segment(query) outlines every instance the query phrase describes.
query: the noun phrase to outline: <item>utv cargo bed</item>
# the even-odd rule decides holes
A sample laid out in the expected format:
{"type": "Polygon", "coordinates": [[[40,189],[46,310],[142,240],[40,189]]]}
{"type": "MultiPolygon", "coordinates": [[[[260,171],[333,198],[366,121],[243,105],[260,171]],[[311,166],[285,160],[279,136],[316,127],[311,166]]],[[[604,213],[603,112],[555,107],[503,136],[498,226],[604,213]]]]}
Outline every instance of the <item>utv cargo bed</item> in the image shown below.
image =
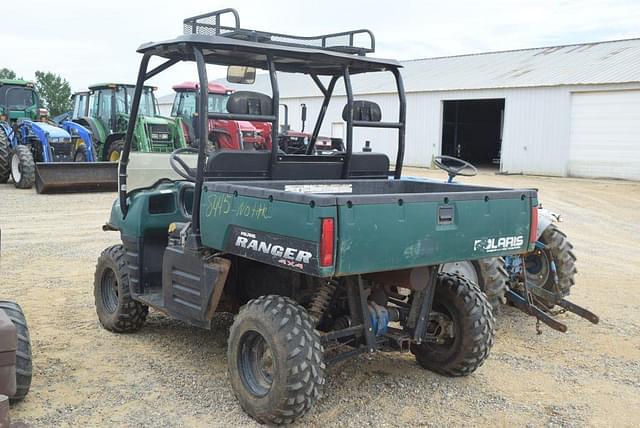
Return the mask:
{"type": "Polygon", "coordinates": [[[410,180],[340,180],[336,181],[263,181],[224,183],[205,182],[201,202],[202,242],[206,246],[267,263],[279,265],[324,277],[393,270],[524,252],[528,251],[533,208],[537,206],[536,191],[527,189],[506,189],[410,180]],[[321,236],[328,226],[334,238],[335,253],[331,263],[321,263],[321,236]],[[328,223],[322,219],[334,219],[328,223]]]}

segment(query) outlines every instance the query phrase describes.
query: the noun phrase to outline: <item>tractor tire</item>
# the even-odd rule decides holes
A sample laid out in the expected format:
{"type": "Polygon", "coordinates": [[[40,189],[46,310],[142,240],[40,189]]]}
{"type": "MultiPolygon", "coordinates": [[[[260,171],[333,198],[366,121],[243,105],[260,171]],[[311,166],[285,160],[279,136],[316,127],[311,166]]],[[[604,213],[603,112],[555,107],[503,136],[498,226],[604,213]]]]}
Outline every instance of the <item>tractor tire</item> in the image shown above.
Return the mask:
{"type": "MultiPolygon", "coordinates": [[[[552,258],[555,262],[558,279],[558,286],[561,296],[565,297],[569,295],[571,289],[575,283],[575,275],[577,271],[575,266],[576,258],[572,251],[573,247],[566,235],[553,224],[550,224],[543,232],[539,239],[539,241],[546,245],[549,249],[537,249],[530,253],[525,257],[525,261],[527,280],[530,284],[536,285],[553,292],[555,291],[554,284],[555,281],[549,263],[552,258]]],[[[549,308],[553,308],[553,304],[542,299],[535,298],[549,308]]]]}
{"type": "Polygon", "coordinates": [[[130,293],[127,263],[125,257],[125,250],[123,245],[114,245],[104,250],[98,260],[94,278],[94,294],[96,310],[99,320],[103,327],[111,332],[125,333],[139,330],[144,325],[148,312],[148,307],[132,299],[130,293]]]}
{"type": "Polygon", "coordinates": [[[35,181],[35,162],[31,151],[29,147],[25,145],[17,145],[11,157],[11,174],[15,187],[21,189],[28,189],[32,187],[35,181]]]}
{"type": "Polygon", "coordinates": [[[87,152],[87,147],[83,144],[79,146],[78,147],[74,155],[74,162],[87,162],[87,157],[88,159],[87,152]]]}
{"type": "Polygon", "coordinates": [[[0,183],[6,183],[10,176],[11,171],[10,162],[10,149],[8,136],[7,136],[2,128],[0,128],[0,183]]]}
{"type": "Polygon", "coordinates": [[[261,423],[270,424],[288,424],[305,415],[320,397],[322,388],[325,382],[324,374],[325,368],[322,345],[319,334],[315,329],[311,318],[305,309],[290,298],[274,295],[268,295],[251,300],[241,308],[230,330],[227,354],[229,375],[233,390],[242,408],[251,416],[261,423]]]}
{"type": "Polygon", "coordinates": [[[116,162],[119,161],[122,152],[124,148],[124,141],[122,140],[114,140],[109,146],[109,147],[106,160],[108,161],[112,161],[116,162]]]}
{"type": "Polygon", "coordinates": [[[446,376],[456,377],[469,375],[484,363],[489,354],[494,342],[494,330],[495,322],[490,305],[485,296],[476,284],[459,275],[447,273],[439,273],[437,280],[433,304],[432,319],[427,330],[430,333],[440,336],[436,342],[424,342],[420,344],[412,344],[411,350],[420,366],[424,368],[446,376]]]}
{"type": "Polygon", "coordinates": [[[15,403],[20,401],[25,398],[30,389],[32,378],[32,355],[30,338],[28,326],[23,312],[21,308],[17,303],[10,301],[0,301],[0,311],[4,311],[14,324],[16,328],[18,342],[16,356],[16,379],[17,389],[16,394],[10,397],[10,402],[15,403]]]}
{"type": "Polygon", "coordinates": [[[501,305],[506,302],[506,293],[508,280],[509,278],[504,266],[504,259],[499,257],[498,257],[477,260],[442,264],[439,271],[461,275],[473,282],[477,284],[484,293],[492,308],[494,314],[498,314],[501,305]]]}

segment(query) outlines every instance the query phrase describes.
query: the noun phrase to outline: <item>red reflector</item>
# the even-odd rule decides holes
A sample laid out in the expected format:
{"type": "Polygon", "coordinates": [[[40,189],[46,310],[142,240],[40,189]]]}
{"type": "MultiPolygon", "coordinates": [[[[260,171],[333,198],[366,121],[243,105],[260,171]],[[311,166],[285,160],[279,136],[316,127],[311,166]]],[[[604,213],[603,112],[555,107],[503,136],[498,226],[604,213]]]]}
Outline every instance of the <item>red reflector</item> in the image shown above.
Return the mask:
{"type": "Polygon", "coordinates": [[[329,267],[333,265],[334,241],[334,218],[323,218],[321,221],[321,229],[320,252],[320,267],[329,267]]]}
{"type": "Polygon", "coordinates": [[[537,237],[538,215],[538,208],[536,207],[532,207],[531,216],[531,225],[529,241],[530,243],[534,243],[537,241],[537,237]]]}

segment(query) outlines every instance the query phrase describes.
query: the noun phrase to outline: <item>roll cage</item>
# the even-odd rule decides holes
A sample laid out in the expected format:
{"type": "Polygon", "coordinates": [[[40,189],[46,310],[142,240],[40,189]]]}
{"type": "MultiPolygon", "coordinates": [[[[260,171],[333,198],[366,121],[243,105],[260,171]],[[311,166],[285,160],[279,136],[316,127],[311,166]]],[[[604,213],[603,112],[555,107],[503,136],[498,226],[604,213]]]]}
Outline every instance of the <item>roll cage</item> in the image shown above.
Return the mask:
{"type": "MultiPolygon", "coordinates": [[[[313,155],[313,149],[337,82],[343,78],[347,101],[343,115],[346,122],[346,151],[340,158],[342,162],[341,178],[349,178],[353,149],[353,127],[368,127],[396,129],[398,133],[398,145],[394,169],[388,173],[396,179],[400,178],[403,164],[405,136],[406,102],[403,81],[399,70],[401,66],[397,61],[366,57],[365,53],[374,52],[375,42],[373,34],[367,30],[358,30],[311,37],[294,36],[240,28],[239,14],[232,8],[184,19],[184,35],[171,40],[143,44],[137,49],[143,56],[140,64],[124,146],[119,166],[119,204],[124,217],[127,213],[127,167],[141,96],[146,81],[182,61],[196,62],[199,86],[196,112],[207,112],[207,114],[198,114],[199,141],[207,141],[207,119],[268,122],[272,124],[272,141],[278,141],[279,105],[279,92],[277,72],[303,73],[310,76],[323,95],[323,102],[305,155],[284,155],[278,152],[278,144],[272,144],[269,167],[264,178],[273,180],[273,172],[278,165],[302,161],[335,162],[336,156],[313,155]],[[268,71],[272,93],[270,114],[208,113],[208,80],[205,64],[247,66],[268,71]],[[388,71],[394,76],[399,102],[398,122],[354,120],[354,97],[350,77],[356,74],[388,71]],[[150,60],[154,55],[166,61],[148,71],[150,60]],[[234,26],[224,26],[220,22],[224,16],[234,16],[234,26]],[[330,77],[326,87],[319,77],[330,77]]],[[[193,233],[198,241],[200,233],[200,203],[205,174],[206,157],[205,144],[200,144],[198,152],[192,222],[193,233]]]]}

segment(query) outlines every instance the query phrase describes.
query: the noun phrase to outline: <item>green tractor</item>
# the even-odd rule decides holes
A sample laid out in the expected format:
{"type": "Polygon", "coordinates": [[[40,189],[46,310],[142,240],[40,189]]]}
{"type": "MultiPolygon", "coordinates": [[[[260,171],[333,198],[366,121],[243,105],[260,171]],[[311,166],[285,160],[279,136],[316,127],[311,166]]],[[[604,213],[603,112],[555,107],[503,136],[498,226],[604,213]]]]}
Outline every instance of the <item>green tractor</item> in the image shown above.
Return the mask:
{"type": "MultiPolygon", "coordinates": [[[[127,130],[135,85],[114,83],[92,85],[87,92],[79,92],[73,95],[74,108],[72,118],[76,122],[90,129],[93,135],[99,160],[112,161],[118,161],[124,145],[125,134],[127,130]]],[[[155,88],[145,85],[140,102],[140,109],[133,136],[133,149],[142,152],[152,152],[169,153],[176,149],[188,147],[182,129],[177,120],[170,118],[159,116],[156,99],[153,92],[155,88]]]]}

